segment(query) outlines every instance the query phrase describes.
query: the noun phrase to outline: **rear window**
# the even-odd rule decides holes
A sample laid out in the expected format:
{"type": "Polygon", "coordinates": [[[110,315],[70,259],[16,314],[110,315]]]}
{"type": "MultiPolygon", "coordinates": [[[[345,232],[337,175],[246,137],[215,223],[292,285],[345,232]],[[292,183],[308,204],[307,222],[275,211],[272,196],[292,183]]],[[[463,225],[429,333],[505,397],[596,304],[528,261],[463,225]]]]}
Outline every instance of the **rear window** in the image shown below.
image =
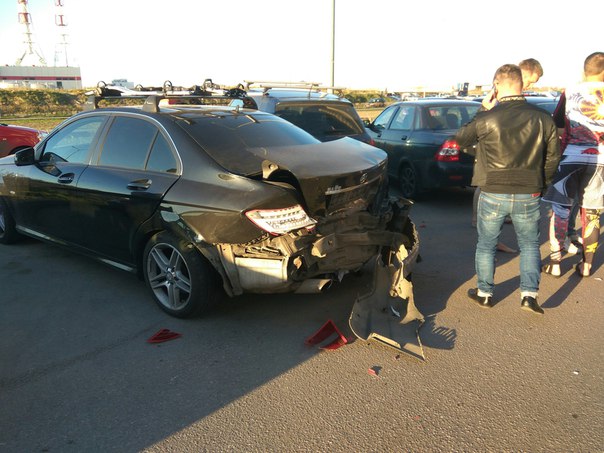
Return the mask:
{"type": "Polygon", "coordinates": [[[308,103],[289,103],[277,105],[275,114],[305,130],[320,140],[325,141],[325,140],[334,139],[344,136],[352,136],[364,133],[364,127],[357,113],[351,104],[341,103],[335,103],[331,104],[327,103],[316,104],[308,103]]]}
{"type": "Polygon", "coordinates": [[[178,117],[182,119],[178,124],[215,160],[222,166],[232,172],[247,175],[261,172],[262,159],[248,151],[252,148],[292,147],[320,143],[313,136],[290,123],[272,115],[258,114],[232,114],[228,113],[209,116],[190,115],[182,114],[178,117]]]}

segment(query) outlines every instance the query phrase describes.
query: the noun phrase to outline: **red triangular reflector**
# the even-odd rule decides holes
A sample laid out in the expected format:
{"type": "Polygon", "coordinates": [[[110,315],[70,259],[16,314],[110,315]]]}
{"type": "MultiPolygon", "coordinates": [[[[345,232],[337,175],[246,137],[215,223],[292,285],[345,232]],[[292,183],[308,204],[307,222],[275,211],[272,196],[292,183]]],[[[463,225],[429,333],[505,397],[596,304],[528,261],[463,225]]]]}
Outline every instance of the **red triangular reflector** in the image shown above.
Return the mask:
{"type": "Polygon", "coordinates": [[[180,333],[173,332],[168,329],[161,329],[147,340],[148,343],[159,343],[167,341],[178,338],[182,336],[180,333]]]}
{"type": "Polygon", "coordinates": [[[315,345],[322,342],[327,339],[334,334],[337,335],[335,339],[327,344],[321,347],[321,349],[334,350],[346,344],[347,344],[348,340],[341,332],[331,320],[328,320],[319,330],[305,340],[306,345],[315,345]]]}

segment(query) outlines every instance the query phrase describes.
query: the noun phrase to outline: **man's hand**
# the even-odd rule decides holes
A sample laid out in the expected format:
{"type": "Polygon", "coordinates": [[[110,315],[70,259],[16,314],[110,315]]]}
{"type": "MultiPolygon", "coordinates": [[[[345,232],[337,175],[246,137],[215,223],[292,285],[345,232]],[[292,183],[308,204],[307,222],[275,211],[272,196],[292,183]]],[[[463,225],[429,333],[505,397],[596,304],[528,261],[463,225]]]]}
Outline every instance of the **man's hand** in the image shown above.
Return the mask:
{"type": "Polygon", "coordinates": [[[482,105],[485,110],[489,110],[493,108],[493,107],[497,105],[497,99],[495,89],[494,87],[493,89],[489,91],[485,97],[482,102],[482,105]]]}

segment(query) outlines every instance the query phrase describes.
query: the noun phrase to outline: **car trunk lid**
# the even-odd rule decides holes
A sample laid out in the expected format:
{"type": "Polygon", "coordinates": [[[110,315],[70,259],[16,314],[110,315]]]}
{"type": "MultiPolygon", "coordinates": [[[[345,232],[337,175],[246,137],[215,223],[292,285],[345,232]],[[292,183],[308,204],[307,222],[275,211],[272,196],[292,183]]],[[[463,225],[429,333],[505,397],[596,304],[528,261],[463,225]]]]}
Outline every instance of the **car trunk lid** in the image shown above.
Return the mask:
{"type": "Polygon", "coordinates": [[[386,179],[386,153],[349,137],[330,142],[291,147],[255,148],[249,149],[250,154],[254,156],[265,180],[277,180],[286,172],[291,173],[296,179],[310,214],[321,216],[335,212],[342,208],[353,206],[364,208],[372,201],[386,179]]]}

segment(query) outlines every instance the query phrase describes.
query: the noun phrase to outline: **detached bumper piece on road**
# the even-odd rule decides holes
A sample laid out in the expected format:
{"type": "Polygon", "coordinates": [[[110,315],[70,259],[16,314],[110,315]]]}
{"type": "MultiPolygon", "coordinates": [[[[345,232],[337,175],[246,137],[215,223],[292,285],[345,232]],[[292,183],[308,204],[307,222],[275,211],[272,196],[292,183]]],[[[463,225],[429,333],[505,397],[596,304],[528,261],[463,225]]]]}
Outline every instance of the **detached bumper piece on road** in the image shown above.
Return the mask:
{"type": "Polygon", "coordinates": [[[359,297],[355,302],[349,321],[350,326],[354,334],[360,339],[374,341],[421,359],[425,359],[418,331],[424,321],[424,317],[415,306],[410,272],[407,265],[416,262],[418,249],[417,233],[413,225],[413,239],[416,246],[409,250],[403,245],[389,252],[386,258],[388,262],[384,263],[381,255],[376,258],[374,264],[374,272],[372,289],[367,293],[359,297]]]}

